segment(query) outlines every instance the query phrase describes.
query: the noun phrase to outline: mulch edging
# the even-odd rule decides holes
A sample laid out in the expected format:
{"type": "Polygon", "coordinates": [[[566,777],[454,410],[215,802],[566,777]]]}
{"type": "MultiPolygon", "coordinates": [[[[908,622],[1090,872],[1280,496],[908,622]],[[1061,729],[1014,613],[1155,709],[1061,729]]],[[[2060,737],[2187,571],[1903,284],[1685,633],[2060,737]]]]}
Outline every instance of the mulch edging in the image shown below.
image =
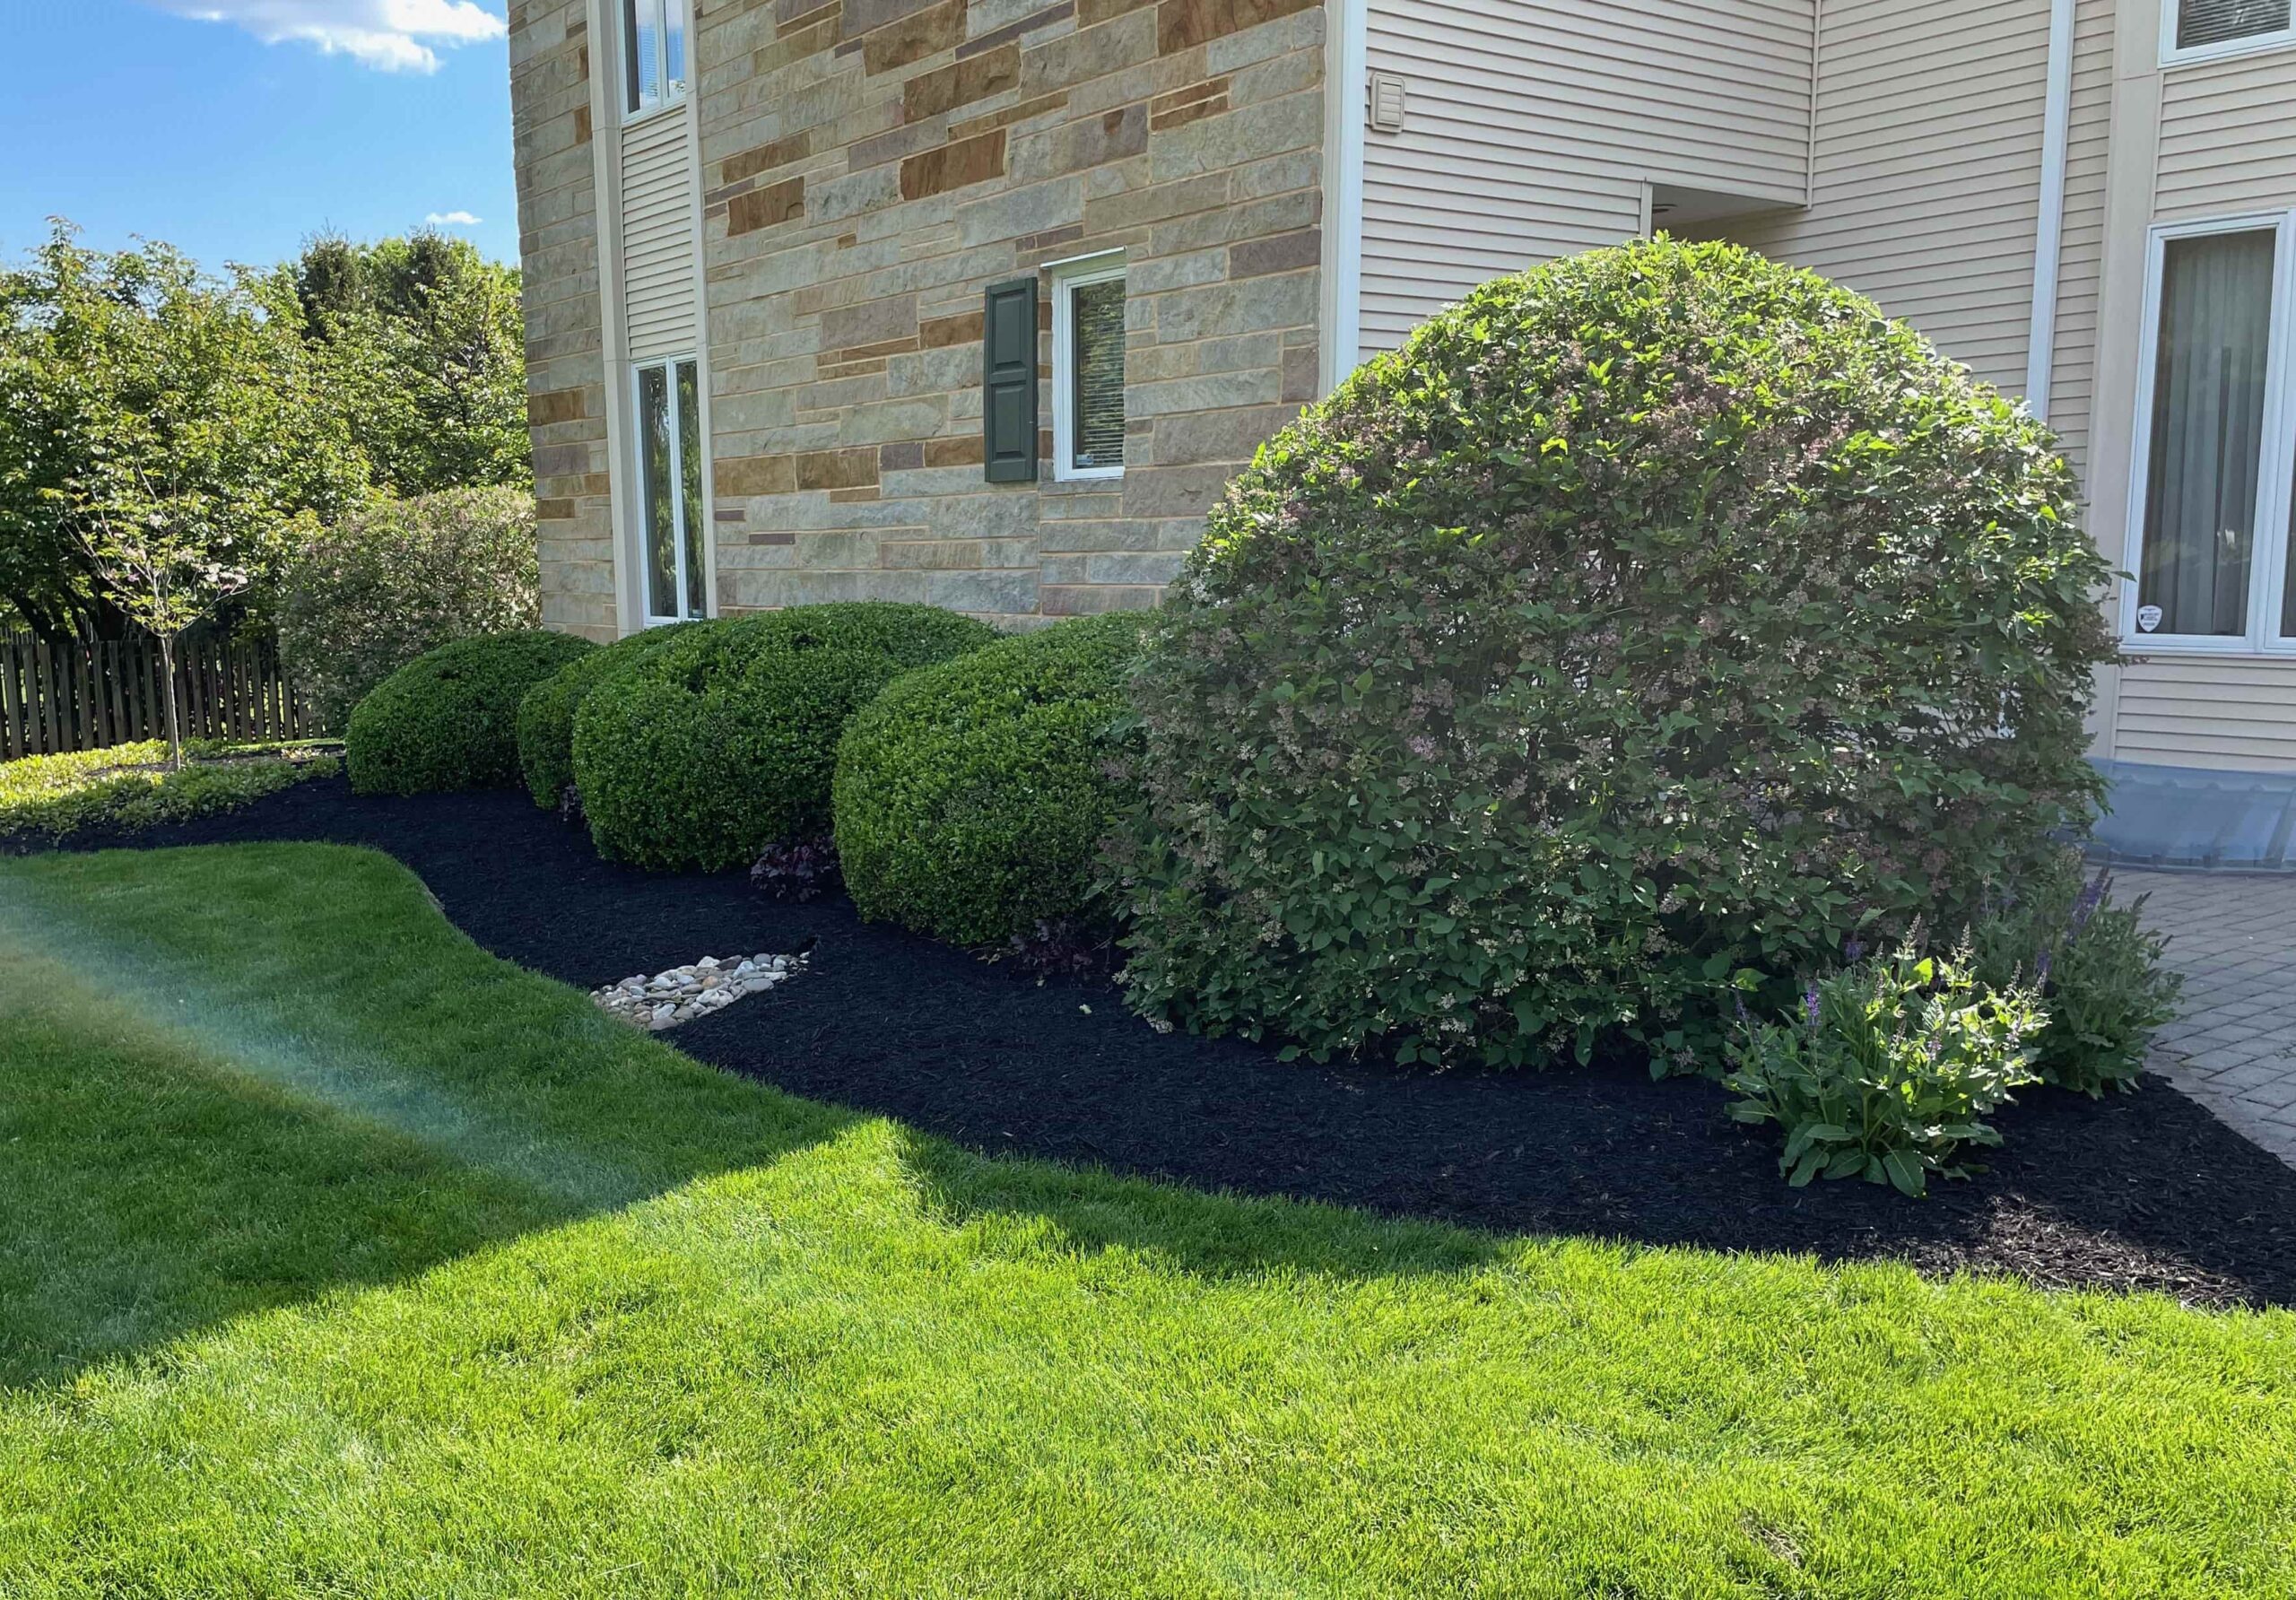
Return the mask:
{"type": "Polygon", "coordinates": [[[680,1027],[674,1042],[698,1058],[807,1097],[900,1119],[978,1151],[1039,1156],[1239,1192],[1308,1198],[1487,1230],[1601,1236],[1653,1245],[1805,1254],[1831,1263],[1894,1258],[1929,1274],[2011,1274],[2043,1287],[2157,1290],[2199,1305],[2296,1305],[2296,1173],[2160,1080],[2103,1102],[2035,1089],[1994,1118],[2007,1143],[1977,1179],[1937,1184],[1921,1203],[1858,1182],[1786,1188],[1769,1138],[1728,1121],[1720,1087],[1697,1080],[1652,1083],[1639,1066],[1496,1076],[1287,1065],[1254,1045],[1156,1032],[1130,1013],[1107,982],[1030,978],[888,926],[863,924],[841,894],[799,905],[764,897],[741,875],[647,874],[597,860],[585,834],[509,793],[358,797],[340,778],[306,781],[233,813],[157,828],[129,839],[78,838],[67,848],[298,839],[365,844],[391,853],[421,876],[457,926],[494,953],[586,989],[718,952],[812,950],[806,978],[680,1027]]]}

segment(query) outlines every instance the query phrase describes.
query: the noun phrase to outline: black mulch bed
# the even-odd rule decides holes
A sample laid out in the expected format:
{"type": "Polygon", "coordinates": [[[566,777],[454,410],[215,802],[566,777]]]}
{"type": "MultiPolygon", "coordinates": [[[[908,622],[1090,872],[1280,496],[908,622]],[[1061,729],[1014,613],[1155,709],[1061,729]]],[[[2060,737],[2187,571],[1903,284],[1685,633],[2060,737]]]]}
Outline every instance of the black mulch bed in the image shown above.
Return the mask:
{"type": "Polygon", "coordinates": [[[810,970],[770,995],[748,998],[670,1036],[692,1056],[799,1094],[898,1118],[980,1151],[1031,1154],[1239,1191],[1300,1196],[1490,1230],[1605,1236],[1657,1245],[1810,1254],[1830,1262],[1899,1258],[1928,1274],[2007,1273],[2041,1285],[2160,1290],[2197,1304],[2296,1304],[2296,1173],[2159,1080],[2104,1102],[2036,1089],[1995,1118],[2007,1143],[1983,1177],[1937,1186],[1919,1203],[1857,1181],[1788,1190],[1777,1175],[1773,1142],[1727,1120],[1721,1089],[1699,1080],[1652,1083],[1639,1066],[1493,1077],[1283,1064],[1258,1047],[1152,1031],[1105,981],[1035,980],[891,927],[861,923],[841,894],[801,906],[765,898],[742,874],[656,876],[599,862],[584,834],[510,793],[367,799],[338,778],[308,781],[233,813],[110,841],[151,846],[265,839],[326,839],[375,846],[409,865],[470,936],[502,957],[585,987],[712,955],[815,946],[810,970]]]}

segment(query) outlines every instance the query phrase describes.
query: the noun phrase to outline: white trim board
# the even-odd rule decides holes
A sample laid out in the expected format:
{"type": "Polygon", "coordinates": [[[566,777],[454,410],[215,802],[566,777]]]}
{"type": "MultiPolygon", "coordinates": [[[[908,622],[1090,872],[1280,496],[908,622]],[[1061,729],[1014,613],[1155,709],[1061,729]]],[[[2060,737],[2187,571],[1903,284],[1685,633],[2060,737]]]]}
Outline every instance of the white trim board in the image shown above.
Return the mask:
{"type": "Polygon", "coordinates": [[[1361,359],[1361,285],[1362,263],[1364,144],[1368,91],[1368,0],[1328,0],[1324,175],[1326,223],[1324,233],[1320,355],[1321,388],[1326,394],[1354,370],[1361,359]]]}

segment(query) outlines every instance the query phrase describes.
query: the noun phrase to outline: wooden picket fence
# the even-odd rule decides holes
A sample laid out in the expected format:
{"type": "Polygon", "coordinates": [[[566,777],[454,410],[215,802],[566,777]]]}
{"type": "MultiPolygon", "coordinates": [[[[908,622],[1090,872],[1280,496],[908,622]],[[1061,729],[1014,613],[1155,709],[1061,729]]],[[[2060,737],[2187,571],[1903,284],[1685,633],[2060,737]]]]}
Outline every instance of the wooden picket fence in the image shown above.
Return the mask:
{"type": "MultiPolygon", "coordinates": [[[[0,759],[87,750],[167,736],[162,657],[157,640],[141,637],[117,641],[54,641],[18,632],[0,636],[0,759]]],[[[176,652],[178,707],[186,738],[257,739],[310,738],[322,731],[282,671],[275,645],[196,637],[180,642],[176,652]]]]}

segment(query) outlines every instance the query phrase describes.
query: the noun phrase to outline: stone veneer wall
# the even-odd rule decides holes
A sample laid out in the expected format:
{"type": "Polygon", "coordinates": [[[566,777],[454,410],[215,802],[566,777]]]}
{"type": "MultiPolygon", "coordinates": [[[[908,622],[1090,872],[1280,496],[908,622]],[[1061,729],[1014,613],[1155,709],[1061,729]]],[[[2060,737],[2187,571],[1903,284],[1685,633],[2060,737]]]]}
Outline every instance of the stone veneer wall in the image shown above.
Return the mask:
{"type": "Polygon", "coordinates": [[[545,625],[604,639],[616,633],[603,335],[587,13],[585,0],[511,0],[509,17],[514,136],[521,237],[530,421],[538,498],[543,619],[545,625]]]}
{"type": "MultiPolygon", "coordinates": [[[[1200,533],[1202,513],[1255,447],[1317,393],[1324,14],[1317,0],[699,0],[698,32],[718,602],[724,612],[848,598],[920,599],[1006,622],[1152,603],[1200,533]],[[1059,258],[1118,247],[1128,252],[1126,470],[1121,483],[1054,483],[1048,437],[1038,484],[987,484],[981,468],[981,309],[984,286],[1059,258]]],[[[577,307],[596,273],[557,229],[578,208],[557,173],[566,139],[521,121],[522,186],[538,196],[529,230],[530,319],[549,379],[538,381],[536,443],[552,455],[545,582],[561,587],[554,621],[592,614],[594,535],[603,536],[603,503],[590,497],[597,452],[557,454],[595,404],[596,316],[577,307]]]]}

